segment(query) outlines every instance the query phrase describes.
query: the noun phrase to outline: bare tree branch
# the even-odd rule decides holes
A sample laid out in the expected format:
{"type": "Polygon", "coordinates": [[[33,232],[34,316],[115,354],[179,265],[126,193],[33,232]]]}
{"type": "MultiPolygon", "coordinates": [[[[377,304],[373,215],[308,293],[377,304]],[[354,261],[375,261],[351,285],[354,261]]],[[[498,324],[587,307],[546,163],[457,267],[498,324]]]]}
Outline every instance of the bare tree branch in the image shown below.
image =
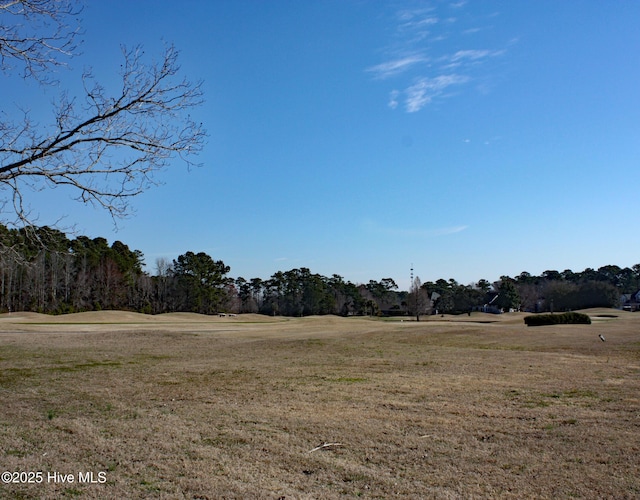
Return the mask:
{"type": "MultiPolygon", "coordinates": [[[[75,191],[78,200],[105,208],[115,218],[129,214],[129,199],[155,183],[154,173],[165,167],[176,157],[193,166],[192,157],[201,150],[206,135],[200,123],[196,123],[188,114],[189,109],[202,103],[201,85],[178,78],[177,50],[170,45],[159,62],[146,63],[140,46],[130,50],[123,49],[124,61],[121,67],[121,88],[115,92],[109,91],[99,84],[88,69],[82,76],[84,93],[76,98],[62,92],[54,106],[52,123],[44,126],[33,122],[27,110],[19,116],[0,111],[0,219],[16,216],[14,224],[31,225],[35,219],[29,209],[27,190],[37,191],[63,186],[75,191]]],[[[23,78],[34,79],[40,83],[51,83],[52,72],[58,67],[63,67],[75,51],[80,30],[77,17],[81,10],[79,0],[0,0],[0,71],[8,74],[18,70],[23,78]]]]}
{"type": "Polygon", "coordinates": [[[27,78],[34,78],[43,83],[50,79],[53,68],[65,65],[65,60],[73,55],[77,47],[76,40],[80,33],[76,16],[82,11],[76,0],[0,0],[0,69],[6,73],[14,69],[14,65],[21,67],[23,76],[27,78]]]}
{"type": "Polygon", "coordinates": [[[103,207],[114,217],[126,216],[129,209],[128,200],[154,183],[154,173],[168,165],[171,159],[178,157],[189,165],[193,165],[191,158],[201,150],[206,135],[201,123],[196,123],[188,114],[189,109],[202,103],[201,84],[178,79],[177,49],[169,45],[160,62],[145,64],[140,46],[130,50],[123,49],[124,61],[121,72],[122,86],[119,92],[111,97],[87,70],[83,76],[84,96],[80,102],[63,94],[56,105],[54,123],[48,128],[38,127],[31,122],[27,112],[19,123],[12,123],[0,116],[0,189],[8,190],[13,200],[13,209],[22,222],[31,223],[23,198],[24,188],[39,189],[46,187],[70,186],[76,190],[78,200],[103,207]]]}
{"type": "Polygon", "coordinates": [[[344,446],[343,444],[339,443],[322,443],[322,444],[308,451],[308,453],[311,453],[319,450],[322,449],[330,447],[337,447],[344,446]]]}

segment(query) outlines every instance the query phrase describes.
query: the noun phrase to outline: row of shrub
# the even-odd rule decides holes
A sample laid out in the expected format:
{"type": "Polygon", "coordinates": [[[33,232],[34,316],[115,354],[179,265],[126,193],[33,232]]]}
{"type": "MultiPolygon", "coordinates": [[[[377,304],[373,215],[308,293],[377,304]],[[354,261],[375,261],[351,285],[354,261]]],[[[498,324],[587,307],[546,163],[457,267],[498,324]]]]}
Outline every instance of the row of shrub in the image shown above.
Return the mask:
{"type": "Polygon", "coordinates": [[[585,314],[574,312],[568,312],[560,314],[538,314],[524,317],[524,321],[527,326],[539,326],[561,324],[591,324],[591,320],[589,316],[585,314]]]}

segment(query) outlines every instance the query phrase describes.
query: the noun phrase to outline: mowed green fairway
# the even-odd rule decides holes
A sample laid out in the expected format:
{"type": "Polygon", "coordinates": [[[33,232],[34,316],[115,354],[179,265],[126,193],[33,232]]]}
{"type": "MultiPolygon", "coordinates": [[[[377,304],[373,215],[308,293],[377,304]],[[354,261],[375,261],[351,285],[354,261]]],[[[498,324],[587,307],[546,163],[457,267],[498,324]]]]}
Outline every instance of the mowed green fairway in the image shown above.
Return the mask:
{"type": "Polygon", "coordinates": [[[52,317],[29,314],[0,315],[0,472],[43,472],[41,483],[0,485],[0,498],[165,498],[169,499],[260,498],[640,498],[640,313],[590,309],[593,324],[526,328],[520,314],[437,317],[418,323],[359,318],[320,317],[287,319],[247,316],[212,318],[186,314],[153,317],[111,312],[52,317]],[[85,482],[91,471],[95,482],[85,482]]]}

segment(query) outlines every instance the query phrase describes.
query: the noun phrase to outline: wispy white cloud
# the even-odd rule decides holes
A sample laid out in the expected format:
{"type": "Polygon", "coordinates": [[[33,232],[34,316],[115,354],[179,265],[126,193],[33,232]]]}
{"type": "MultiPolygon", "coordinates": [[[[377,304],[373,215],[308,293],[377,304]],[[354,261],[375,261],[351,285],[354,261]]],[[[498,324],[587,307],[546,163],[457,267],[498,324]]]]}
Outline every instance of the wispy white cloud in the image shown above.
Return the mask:
{"type": "Polygon", "coordinates": [[[459,233],[469,228],[469,225],[461,225],[455,226],[445,227],[433,230],[431,233],[432,236],[438,236],[449,235],[459,233]]]}
{"type": "Polygon", "coordinates": [[[467,35],[472,35],[481,32],[485,28],[475,27],[474,28],[470,28],[462,31],[462,34],[467,35]]]}
{"type": "Polygon", "coordinates": [[[469,49],[468,49],[466,50],[460,50],[451,55],[443,55],[437,62],[444,63],[441,67],[442,70],[451,70],[455,68],[466,67],[467,69],[472,65],[476,65],[481,63],[488,58],[500,56],[504,54],[504,50],[469,49]]]}
{"type": "Polygon", "coordinates": [[[416,17],[412,17],[402,24],[400,25],[400,29],[409,30],[419,30],[421,31],[439,23],[440,21],[439,17],[433,16],[420,17],[414,16],[416,17]]]}
{"type": "Polygon", "coordinates": [[[403,42],[418,43],[428,38],[437,25],[442,22],[438,16],[434,15],[435,7],[427,7],[425,8],[408,9],[399,11],[396,15],[398,24],[396,28],[399,36],[407,38],[403,42]]]}
{"type": "Polygon", "coordinates": [[[436,17],[431,14],[437,9],[432,6],[425,6],[423,7],[419,7],[406,9],[402,9],[396,12],[396,17],[401,24],[402,27],[418,19],[432,18],[436,17]]]}
{"type": "Polygon", "coordinates": [[[367,220],[365,223],[365,227],[369,232],[376,233],[391,237],[404,238],[430,238],[450,235],[462,232],[470,227],[467,225],[461,225],[436,228],[417,228],[395,227],[381,226],[371,220],[367,220]]]}
{"type": "Polygon", "coordinates": [[[432,101],[436,97],[442,95],[447,88],[454,85],[459,85],[465,83],[470,79],[467,76],[454,74],[442,75],[432,78],[420,78],[417,82],[406,89],[405,94],[406,94],[405,107],[406,111],[410,113],[417,112],[432,101]]]}
{"type": "Polygon", "coordinates": [[[406,71],[417,64],[426,62],[428,59],[419,55],[411,55],[405,57],[399,58],[367,68],[368,72],[374,73],[376,78],[383,79],[391,77],[406,71]]]}
{"type": "Polygon", "coordinates": [[[390,93],[388,105],[391,109],[396,109],[399,103],[398,100],[399,95],[399,91],[395,90],[394,90],[390,93]]]}
{"type": "Polygon", "coordinates": [[[473,81],[486,81],[491,77],[481,73],[481,69],[489,59],[503,55],[506,49],[478,48],[460,44],[470,45],[471,38],[464,36],[490,27],[475,26],[475,17],[463,15],[467,5],[467,0],[452,0],[445,3],[432,4],[422,7],[397,11],[395,15],[395,32],[392,44],[385,50],[392,55],[387,61],[365,69],[377,79],[404,78],[406,83],[394,83],[394,90],[390,91],[387,105],[393,110],[401,106],[407,113],[414,113],[423,109],[437,98],[442,99],[452,97],[451,86],[457,86],[462,90],[473,81]],[[473,24],[468,23],[471,18],[473,24]],[[446,44],[441,40],[447,40],[446,44]]]}
{"type": "Polygon", "coordinates": [[[450,60],[454,62],[464,60],[468,60],[475,61],[489,57],[495,57],[504,54],[505,50],[485,50],[472,49],[470,50],[462,50],[458,51],[451,56],[450,60]]]}

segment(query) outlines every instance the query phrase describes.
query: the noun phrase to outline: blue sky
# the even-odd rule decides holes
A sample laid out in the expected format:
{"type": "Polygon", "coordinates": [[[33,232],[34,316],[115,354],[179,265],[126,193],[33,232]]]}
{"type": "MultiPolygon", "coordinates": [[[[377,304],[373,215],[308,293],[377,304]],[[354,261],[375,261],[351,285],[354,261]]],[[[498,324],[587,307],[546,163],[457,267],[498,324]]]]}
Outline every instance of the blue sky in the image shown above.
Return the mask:
{"type": "MultiPolygon", "coordinates": [[[[183,75],[203,82],[206,102],[196,113],[210,134],[198,168],[188,171],[179,162],[157,176],[163,184],[146,192],[134,201],[135,214],[114,227],[109,215],[69,200],[60,191],[33,193],[33,205],[43,224],[67,214],[61,225],[75,224],[77,233],[120,240],[144,253],[151,273],[157,257],[172,259],[187,251],[203,251],[231,266],[231,276],[267,278],[276,271],[304,267],[325,275],[339,274],[354,283],[390,277],[406,290],[411,264],[422,281],[453,278],[464,284],[527,271],[537,275],[547,269],[579,271],[608,264],[630,266],[639,262],[640,74],[640,2],[625,1],[357,1],[115,1],[89,2],[83,13],[84,43],[72,71],[61,75],[61,85],[72,88],[78,84],[82,67],[89,64],[106,85],[116,85],[122,45],[143,44],[148,55],[160,55],[165,41],[178,46],[183,75]]],[[[9,91],[0,100],[3,108],[28,98],[38,103],[38,87],[7,83],[9,91]]]]}

